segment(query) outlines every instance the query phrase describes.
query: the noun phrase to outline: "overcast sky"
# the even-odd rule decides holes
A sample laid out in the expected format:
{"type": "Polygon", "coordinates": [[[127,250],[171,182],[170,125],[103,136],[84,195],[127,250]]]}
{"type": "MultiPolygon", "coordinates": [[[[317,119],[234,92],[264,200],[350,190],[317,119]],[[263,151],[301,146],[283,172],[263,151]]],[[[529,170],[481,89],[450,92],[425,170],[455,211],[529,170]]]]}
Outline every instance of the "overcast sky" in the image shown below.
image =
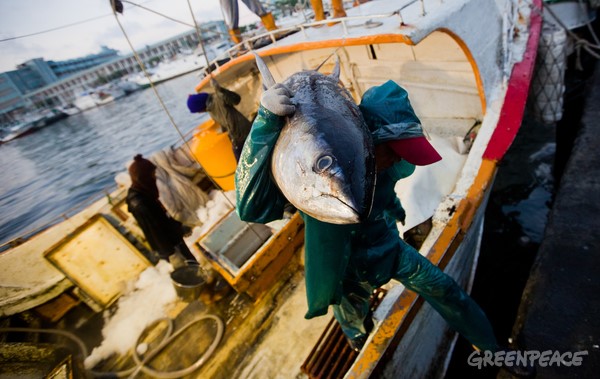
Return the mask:
{"type": "MultiPolygon", "coordinates": [[[[65,60],[99,52],[102,44],[126,54],[131,52],[120,28],[112,13],[109,0],[0,0],[0,40],[23,36],[53,29],[58,29],[41,34],[0,42],[0,72],[14,70],[17,65],[33,58],[43,58],[47,60],[65,60]],[[78,25],[63,27],[72,24],[78,25]]],[[[151,44],[185,31],[189,28],[124,2],[124,14],[118,16],[135,48],[151,44]]],[[[131,0],[134,2],[179,20],[193,24],[187,0],[131,0]]],[[[218,0],[189,0],[198,23],[223,19],[218,0]]],[[[240,25],[250,24],[260,19],[249,11],[240,0],[240,25]]]]}

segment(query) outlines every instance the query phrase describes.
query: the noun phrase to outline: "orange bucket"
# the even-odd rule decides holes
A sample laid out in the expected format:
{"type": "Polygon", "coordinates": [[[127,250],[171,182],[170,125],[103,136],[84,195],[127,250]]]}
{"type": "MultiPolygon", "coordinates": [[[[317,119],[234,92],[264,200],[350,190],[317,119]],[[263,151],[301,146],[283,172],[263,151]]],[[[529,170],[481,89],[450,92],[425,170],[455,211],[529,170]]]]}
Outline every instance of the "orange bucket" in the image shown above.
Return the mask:
{"type": "Polygon", "coordinates": [[[190,147],[192,152],[208,176],[224,191],[235,190],[234,176],[237,165],[230,140],[227,133],[219,133],[217,124],[210,120],[199,127],[199,131],[195,133],[190,147]]]}

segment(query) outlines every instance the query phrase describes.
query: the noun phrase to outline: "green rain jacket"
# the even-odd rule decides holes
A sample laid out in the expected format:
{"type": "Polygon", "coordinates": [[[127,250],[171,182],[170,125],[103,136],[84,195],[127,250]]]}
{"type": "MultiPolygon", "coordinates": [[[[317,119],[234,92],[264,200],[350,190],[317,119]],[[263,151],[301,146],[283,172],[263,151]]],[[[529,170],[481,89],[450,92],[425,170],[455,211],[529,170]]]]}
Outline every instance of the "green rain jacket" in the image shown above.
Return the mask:
{"type": "MultiPolygon", "coordinates": [[[[360,224],[350,225],[338,225],[321,222],[301,212],[305,225],[305,277],[308,307],[306,319],[326,314],[329,304],[339,304],[343,292],[342,281],[348,275],[363,281],[368,281],[374,288],[391,280],[401,241],[395,221],[404,221],[404,211],[394,190],[397,181],[412,174],[415,166],[403,160],[384,171],[378,173],[372,210],[367,221],[360,224]]],[[[285,118],[277,116],[261,106],[243,149],[235,176],[237,212],[243,221],[265,223],[282,218],[284,207],[288,202],[279,190],[271,175],[271,155],[280,132],[285,123],[285,118]]],[[[359,106],[370,129],[375,144],[391,140],[415,136],[415,130],[421,131],[420,123],[411,106],[406,91],[391,80],[378,87],[373,87],[366,92],[359,106]]]]}

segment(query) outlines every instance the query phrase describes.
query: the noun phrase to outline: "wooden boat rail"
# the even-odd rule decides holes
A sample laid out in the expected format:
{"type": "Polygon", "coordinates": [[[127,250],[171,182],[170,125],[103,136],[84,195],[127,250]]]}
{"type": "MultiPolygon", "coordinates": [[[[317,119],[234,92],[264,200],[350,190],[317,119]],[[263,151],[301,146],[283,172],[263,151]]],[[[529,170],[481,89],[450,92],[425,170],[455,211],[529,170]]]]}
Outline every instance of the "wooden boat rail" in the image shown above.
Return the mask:
{"type": "MultiPolygon", "coordinates": [[[[398,16],[401,25],[405,25],[404,17],[402,16],[402,12],[413,5],[418,2],[421,4],[421,16],[425,16],[427,12],[425,0],[411,0],[394,11],[388,13],[363,16],[350,16],[303,23],[289,27],[269,31],[250,37],[226,50],[226,51],[212,60],[204,71],[204,75],[208,76],[208,67],[214,66],[218,68],[223,64],[219,63],[224,60],[233,59],[240,55],[240,51],[245,50],[251,51],[254,50],[253,43],[266,38],[270,39],[272,43],[276,43],[278,35],[287,35],[291,33],[300,31],[304,33],[307,28],[324,26],[333,23],[341,23],[344,31],[344,35],[348,35],[349,22],[356,21],[390,18],[391,17],[398,16]]],[[[443,3],[445,0],[439,0],[443,3]]]]}

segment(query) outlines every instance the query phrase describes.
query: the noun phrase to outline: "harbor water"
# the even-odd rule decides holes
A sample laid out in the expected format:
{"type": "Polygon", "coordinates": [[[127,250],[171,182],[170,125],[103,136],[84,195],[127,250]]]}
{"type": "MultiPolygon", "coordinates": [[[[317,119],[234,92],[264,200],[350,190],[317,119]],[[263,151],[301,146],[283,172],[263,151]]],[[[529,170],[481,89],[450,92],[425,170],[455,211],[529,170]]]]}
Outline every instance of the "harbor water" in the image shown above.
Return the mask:
{"type": "MultiPolygon", "coordinates": [[[[482,308],[493,326],[498,342],[503,346],[509,346],[511,331],[525,284],[531,267],[543,238],[549,212],[552,206],[555,184],[553,170],[556,147],[554,126],[542,124],[526,114],[518,134],[499,167],[486,210],[484,226],[479,258],[471,295],[482,308]]],[[[481,370],[469,365],[468,357],[473,351],[471,343],[459,336],[445,379],[464,378],[496,378],[498,367],[489,367],[481,370]]]]}
{"type": "MultiPolygon", "coordinates": [[[[563,100],[564,104],[562,119],[551,125],[541,124],[527,113],[518,134],[499,167],[486,212],[480,255],[471,295],[487,314],[501,345],[524,349],[518,341],[512,340],[513,328],[532,265],[545,238],[545,230],[553,205],[556,192],[560,187],[563,172],[570,157],[572,148],[581,126],[582,113],[588,102],[589,82],[596,68],[596,59],[586,54],[572,54],[568,60],[565,78],[566,88],[563,100]]],[[[469,355],[474,351],[465,338],[459,337],[445,378],[498,378],[499,367],[488,367],[481,369],[468,364],[469,355]]],[[[574,304],[561,303],[561,306],[569,307],[574,304]]],[[[598,106],[592,99],[589,106],[598,106]]]]}
{"type": "MultiPolygon", "coordinates": [[[[0,245],[63,219],[94,200],[116,188],[115,175],[126,170],[127,163],[138,153],[146,155],[179,142],[180,135],[169,119],[151,87],[134,93],[108,104],[74,115],[46,127],[34,133],[0,145],[0,165],[2,172],[0,183],[0,245]]],[[[155,86],[181,133],[187,136],[206,118],[189,112],[186,105],[187,96],[194,92],[194,88],[200,79],[195,72],[155,86]]]]}

